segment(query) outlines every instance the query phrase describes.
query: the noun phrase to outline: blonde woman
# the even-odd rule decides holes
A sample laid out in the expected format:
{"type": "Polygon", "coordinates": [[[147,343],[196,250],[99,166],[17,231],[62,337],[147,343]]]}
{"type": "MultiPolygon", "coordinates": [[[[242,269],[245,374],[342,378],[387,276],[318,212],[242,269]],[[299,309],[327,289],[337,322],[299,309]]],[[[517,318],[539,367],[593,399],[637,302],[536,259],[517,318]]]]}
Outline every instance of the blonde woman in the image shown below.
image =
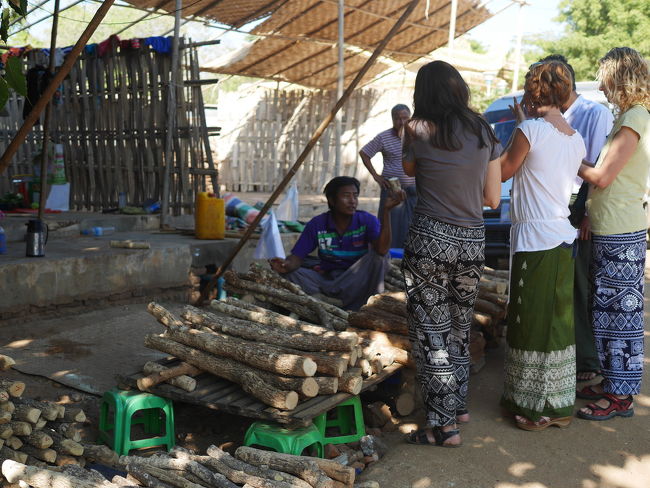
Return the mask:
{"type": "Polygon", "coordinates": [[[628,47],[611,49],[601,60],[598,75],[600,87],[609,101],[617,107],[619,115],[595,166],[581,165],[579,175],[591,185],[587,205],[591,226],[593,247],[592,256],[593,295],[592,300],[592,323],[603,379],[600,384],[586,387],[578,391],[578,397],[596,400],[578,411],[578,417],[590,420],[606,420],[616,416],[629,417],[633,415],[633,396],[639,393],[643,369],[644,347],[644,274],[647,224],[643,206],[643,200],[650,171],[650,99],[648,93],[648,64],[638,52],[628,47]]]}

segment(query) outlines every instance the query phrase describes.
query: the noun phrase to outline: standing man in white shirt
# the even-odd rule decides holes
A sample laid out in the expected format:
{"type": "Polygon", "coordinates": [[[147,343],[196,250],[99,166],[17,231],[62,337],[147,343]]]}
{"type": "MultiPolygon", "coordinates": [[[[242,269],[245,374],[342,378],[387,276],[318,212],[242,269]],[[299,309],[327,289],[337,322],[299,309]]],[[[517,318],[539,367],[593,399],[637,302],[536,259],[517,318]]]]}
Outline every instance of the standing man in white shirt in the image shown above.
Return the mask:
{"type": "MultiPolygon", "coordinates": [[[[579,231],[578,248],[575,263],[574,292],[574,303],[576,346],[576,359],[577,381],[591,381],[599,372],[599,360],[597,355],[590,317],[589,304],[591,245],[591,236],[588,216],[585,213],[585,203],[589,185],[576,175],[570,207],[571,211],[570,221],[579,231]]],[[[541,62],[558,61],[566,65],[573,78],[573,90],[568,100],[562,108],[563,115],[572,128],[580,133],[586,146],[586,154],[585,161],[592,165],[596,163],[599,154],[613,125],[614,118],[610,110],[601,104],[587,99],[576,92],[575,75],[572,67],[564,56],[556,54],[542,58],[541,62]]]]}

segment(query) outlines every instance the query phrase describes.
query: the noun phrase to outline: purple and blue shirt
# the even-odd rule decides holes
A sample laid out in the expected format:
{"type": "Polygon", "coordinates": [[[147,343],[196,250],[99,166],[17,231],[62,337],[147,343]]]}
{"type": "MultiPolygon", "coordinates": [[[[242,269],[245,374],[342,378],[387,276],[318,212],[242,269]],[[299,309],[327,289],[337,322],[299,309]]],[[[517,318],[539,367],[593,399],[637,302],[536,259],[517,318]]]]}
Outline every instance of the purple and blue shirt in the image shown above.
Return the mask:
{"type": "Polygon", "coordinates": [[[301,235],[292,250],[292,254],[303,259],[311,253],[314,249],[318,248],[318,255],[321,262],[319,267],[323,271],[329,271],[337,269],[347,269],[368,252],[370,243],[378,238],[380,233],[380,221],[373,215],[364,211],[356,211],[349,226],[342,235],[338,233],[330,212],[329,211],[313,218],[307,223],[301,235]]]}

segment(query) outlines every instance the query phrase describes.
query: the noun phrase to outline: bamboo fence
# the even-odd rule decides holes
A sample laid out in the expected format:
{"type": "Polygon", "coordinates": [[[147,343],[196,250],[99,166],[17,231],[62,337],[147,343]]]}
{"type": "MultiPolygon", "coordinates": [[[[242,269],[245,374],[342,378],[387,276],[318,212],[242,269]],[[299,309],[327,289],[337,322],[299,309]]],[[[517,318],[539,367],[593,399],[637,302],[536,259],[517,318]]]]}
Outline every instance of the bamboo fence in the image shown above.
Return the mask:
{"type": "MultiPolygon", "coordinates": [[[[334,91],[321,91],[268,89],[243,124],[228,153],[220,162],[220,183],[225,191],[248,192],[272,192],[308,142],[313,132],[337,100],[334,91]]],[[[341,111],[343,128],[341,142],[344,156],[341,171],[343,175],[356,176],[359,167],[357,154],[366,141],[360,139],[359,129],[367,119],[379,94],[374,90],[359,90],[354,92],[341,111]]],[[[326,182],[334,176],[335,133],[333,124],[325,132],[296,175],[299,192],[307,194],[320,194],[326,182]]]]}
{"type": "MultiPolygon", "coordinates": [[[[61,86],[60,102],[53,105],[51,140],[63,144],[67,179],[71,183],[70,208],[80,210],[100,210],[117,206],[119,193],[126,192],[128,203],[138,205],[149,199],[160,200],[162,196],[162,180],[164,172],[164,143],[167,126],[166,116],[170,73],[170,55],[159,53],[144,45],[139,49],[123,49],[114,47],[108,55],[99,58],[96,54],[83,54],[61,86]]],[[[177,121],[174,135],[170,187],[170,209],[176,214],[192,212],[196,192],[209,190],[217,186],[217,172],[213,163],[209,137],[218,133],[218,127],[206,127],[204,107],[196,48],[181,40],[181,66],[177,87],[177,121]]],[[[0,176],[0,194],[11,190],[11,181],[17,175],[31,175],[33,171],[33,158],[40,149],[43,129],[36,125],[14,158],[7,172],[0,176]]],[[[0,148],[5,149],[22,123],[24,99],[14,94],[7,103],[8,116],[0,119],[0,148]]],[[[28,52],[24,58],[26,71],[34,66],[47,64],[47,58],[40,50],[28,52]]]]}

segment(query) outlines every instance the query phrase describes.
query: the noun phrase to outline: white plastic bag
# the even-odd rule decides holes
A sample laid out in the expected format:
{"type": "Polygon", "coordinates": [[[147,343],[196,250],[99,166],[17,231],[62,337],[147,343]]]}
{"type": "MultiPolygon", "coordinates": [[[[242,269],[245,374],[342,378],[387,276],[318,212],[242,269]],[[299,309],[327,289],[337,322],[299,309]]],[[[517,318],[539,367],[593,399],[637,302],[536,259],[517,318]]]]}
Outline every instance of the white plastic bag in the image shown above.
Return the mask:
{"type": "Polygon", "coordinates": [[[277,219],[283,221],[297,221],[299,216],[299,196],[296,182],[294,180],[289,188],[286,192],[277,209],[277,219]]]}
{"type": "Polygon", "coordinates": [[[261,222],[262,234],[255,249],[254,258],[257,259],[269,259],[275,257],[286,258],[276,218],[274,212],[270,211],[270,215],[261,222]]]}

